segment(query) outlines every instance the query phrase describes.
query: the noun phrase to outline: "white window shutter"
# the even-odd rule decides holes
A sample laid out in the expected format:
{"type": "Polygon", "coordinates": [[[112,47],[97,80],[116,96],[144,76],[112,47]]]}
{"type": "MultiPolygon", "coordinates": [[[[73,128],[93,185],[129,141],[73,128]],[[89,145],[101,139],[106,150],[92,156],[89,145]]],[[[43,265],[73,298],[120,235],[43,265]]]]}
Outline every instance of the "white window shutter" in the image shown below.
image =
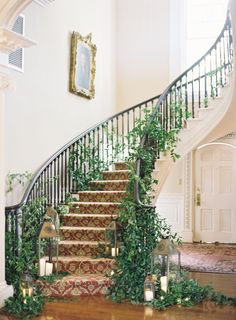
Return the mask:
{"type": "MultiPolygon", "coordinates": [[[[22,48],[20,48],[15,51],[9,54],[9,66],[18,71],[24,72],[24,49],[22,48]]],[[[23,15],[19,15],[21,16],[18,16],[11,30],[19,34],[24,35],[25,22],[25,18],[23,15]]]]}

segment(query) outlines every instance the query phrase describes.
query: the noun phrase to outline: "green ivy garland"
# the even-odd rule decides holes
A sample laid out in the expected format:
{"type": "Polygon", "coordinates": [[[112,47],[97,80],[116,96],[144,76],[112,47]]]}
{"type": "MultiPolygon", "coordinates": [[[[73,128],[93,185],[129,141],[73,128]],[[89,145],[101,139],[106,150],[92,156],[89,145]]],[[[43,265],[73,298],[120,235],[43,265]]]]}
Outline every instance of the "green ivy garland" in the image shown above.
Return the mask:
{"type": "Polygon", "coordinates": [[[152,199],[150,194],[153,184],[158,183],[151,176],[157,155],[157,146],[159,153],[168,152],[174,161],[179,157],[174,151],[177,140],[177,135],[181,127],[181,123],[177,124],[177,128],[171,129],[167,132],[161,125],[159,117],[157,117],[150,122],[150,115],[147,111],[144,119],[136,121],[136,126],[127,137],[130,152],[127,161],[130,172],[128,190],[128,194],[122,202],[119,218],[123,226],[123,249],[117,259],[117,266],[113,278],[114,284],[110,290],[110,295],[113,301],[120,301],[127,299],[136,303],[143,302],[144,297],[143,286],[147,273],[151,271],[151,262],[150,255],[156,244],[162,235],[168,234],[172,241],[180,242],[180,238],[176,234],[172,234],[170,229],[165,220],[156,213],[154,208],[147,207],[151,204],[152,199]],[[136,159],[140,159],[142,163],[142,176],[139,181],[141,191],[140,196],[142,203],[148,206],[138,206],[135,201],[133,193],[135,184],[138,178],[135,174],[133,163],[136,159]],[[149,143],[143,148],[140,144],[140,138],[146,135],[149,143]],[[157,140],[158,146],[155,144],[157,140]]]}
{"type": "Polygon", "coordinates": [[[23,298],[20,286],[21,277],[27,270],[35,280],[37,277],[37,267],[36,263],[38,259],[35,253],[38,235],[38,227],[41,223],[44,212],[44,198],[41,198],[21,207],[18,217],[22,231],[20,239],[13,238],[11,232],[6,232],[6,279],[8,284],[12,284],[14,288],[14,296],[5,301],[5,307],[7,312],[15,315],[22,319],[31,319],[31,317],[41,313],[44,305],[44,298],[35,284],[34,287],[34,293],[32,297],[23,298]]]}
{"type": "Polygon", "coordinates": [[[170,280],[168,287],[168,293],[166,293],[160,289],[160,281],[157,281],[157,287],[155,299],[151,302],[147,304],[151,306],[160,310],[166,309],[168,306],[179,305],[187,307],[190,307],[201,302],[205,300],[213,301],[215,304],[222,305],[230,304],[236,306],[236,298],[228,297],[221,293],[215,291],[212,287],[208,285],[202,286],[196,281],[192,279],[187,279],[187,274],[182,274],[180,281],[176,281],[170,280]]]}

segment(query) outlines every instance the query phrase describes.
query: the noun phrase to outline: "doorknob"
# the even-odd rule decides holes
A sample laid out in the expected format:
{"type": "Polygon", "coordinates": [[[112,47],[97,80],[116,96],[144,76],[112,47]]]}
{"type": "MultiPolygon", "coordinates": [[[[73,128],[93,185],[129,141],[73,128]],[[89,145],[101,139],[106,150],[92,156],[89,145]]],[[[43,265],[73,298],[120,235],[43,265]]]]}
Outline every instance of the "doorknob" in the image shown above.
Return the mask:
{"type": "Polygon", "coordinates": [[[196,199],[196,206],[201,206],[201,195],[200,190],[201,189],[197,188],[196,199]]]}

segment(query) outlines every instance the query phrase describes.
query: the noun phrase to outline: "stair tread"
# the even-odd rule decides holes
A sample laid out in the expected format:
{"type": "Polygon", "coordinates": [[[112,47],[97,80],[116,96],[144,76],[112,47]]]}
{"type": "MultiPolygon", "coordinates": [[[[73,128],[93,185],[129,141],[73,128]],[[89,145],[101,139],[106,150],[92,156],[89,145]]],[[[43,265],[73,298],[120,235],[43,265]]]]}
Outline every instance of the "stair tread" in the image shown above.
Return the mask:
{"type": "Polygon", "coordinates": [[[104,190],[89,190],[87,191],[79,191],[78,193],[74,193],[74,195],[78,194],[93,193],[93,194],[100,193],[100,194],[105,193],[111,194],[114,193],[127,193],[127,191],[120,191],[104,190]]]}
{"type": "Polygon", "coordinates": [[[73,261],[80,262],[88,261],[95,262],[99,262],[114,261],[114,259],[108,258],[93,258],[89,256],[58,256],[58,261],[69,262],[73,261]]]}
{"type": "Polygon", "coordinates": [[[124,170],[126,169],[122,170],[109,170],[101,172],[103,173],[127,173],[128,172],[129,174],[130,170],[126,170],[128,169],[124,170]]]}
{"type": "Polygon", "coordinates": [[[128,182],[130,181],[126,179],[127,180],[99,180],[89,182],[91,183],[99,183],[97,182],[102,183],[108,183],[106,182],[111,183],[109,182],[113,183],[128,182]]]}
{"type": "Polygon", "coordinates": [[[60,243],[58,244],[63,245],[85,245],[98,246],[100,244],[105,244],[105,241],[87,241],[71,240],[62,240],[58,242],[60,243]]]}
{"type": "Polygon", "coordinates": [[[103,218],[112,217],[110,218],[115,217],[119,216],[118,215],[106,214],[76,214],[71,213],[63,215],[63,217],[72,217],[76,218],[85,217],[91,217],[89,218],[94,217],[103,218]]]}
{"type": "Polygon", "coordinates": [[[85,230],[89,231],[93,230],[100,231],[104,231],[107,229],[103,227],[85,227],[69,226],[62,226],[61,228],[60,226],[60,230],[85,230]]]}
{"type": "MultiPolygon", "coordinates": [[[[108,277],[101,274],[82,274],[78,275],[67,275],[62,278],[55,281],[54,284],[50,284],[53,285],[57,284],[56,283],[68,281],[78,281],[80,280],[89,281],[93,280],[92,281],[110,280],[108,277]]],[[[38,279],[37,282],[44,282],[45,280],[38,279]]]]}
{"type": "Polygon", "coordinates": [[[90,202],[74,201],[75,202],[70,202],[71,205],[76,204],[76,205],[80,204],[85,205],[92,205],[90,204],[97,205],[119,205],[122,203],[120,202],[90,202]]]}

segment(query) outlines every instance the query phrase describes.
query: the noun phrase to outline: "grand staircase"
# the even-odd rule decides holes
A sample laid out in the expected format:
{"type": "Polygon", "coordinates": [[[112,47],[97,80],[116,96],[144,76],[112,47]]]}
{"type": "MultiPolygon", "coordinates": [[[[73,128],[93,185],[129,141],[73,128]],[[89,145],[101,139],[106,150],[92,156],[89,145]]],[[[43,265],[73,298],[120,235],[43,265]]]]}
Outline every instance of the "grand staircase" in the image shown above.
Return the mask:
{"type": "MultiPolygon", "coordinates": [[[[235,86],[233,58],[233,44],[232,40],[233,32],[229,15],[223,29],[216,41],[206,54],[168,86],[161,96],[157,96],[119,113],[89,129],[71,141],[51,157],[38,171],[28,187],[21,202],[16,206],[6,208],[6,231],[10,239],[16,240],[20,239],[21,207],[45,196],[48,203],[55,207],[65,203],[67,193],[72,194],[76,201],[70,202],[70,211],[61,218],[59,253],[59,271],[68,272],[67,276],[53,283],[37,280],[45,296],[70,298],[74,296],[104,294],[111,283],[110,274],[115,265],[115,259],[104,257],[105,229],[113,219],[119,217],[119,205],[126,193],[126,187],[129,181],[129,173],[125,163],[126,157],[129,152],[129,146],[118,156],[113,150],[117,142],[124,144],[125,138],[135,127],[137,122],[144,120],[146,110],[150,116],[149,121],[158,119],[160,127],[167,133],[176,128],[180,129],[179,140],[176,147],[176,151],[180,156],[184,156],[211,135],[211,140],[221,133],[215,131],[218,126],[223,123],[228,115],[235,119],[235,105],[232,101],[235,93],[235,86]],[[78,186],[68,166],[72,163],[73,171],[80,170],[83,176],[87,176],[96,168],[92,158],[96,158],[106,165],[108,171],[102,171],[102,180],[90,182],[88,190],[77,192],[78,186]],[[90,157],[85,163],[82,159],[84,155],[86,148],[90,150],[90,157]]],[[[156,141],[157,155],[153,175],[159,182],[154,192],[154,204],[171,169],[173,162],[168,152],[163,154],[158,151],[158,141],[156,141]]],[[[135,173],[137,177],[134,193],[135,201],[141,206],[139,195],[139,178],[141,180],[142,162],[139,157],[135,163],[135,173]]],[[[140,140],[140,147],[145,148],[151,140],[145,133],[140,140]]],[[[15,250],[14,254],[19,256],[19,252],[15,250]]]]}
{"type": "Polygon", "coordinates": [[[126,192],[125,190],[129,180],[129,172],[125,163],[119,162],[114,163],[114,170],[102,172],[103,180],[90,182],[90,190],[76,193],[72,196],[78,200],[70,203],[70,212],[64,215],[61,220],[62,224],[60,231],[61,240],[59,246],[59,250],[58,271],[69,273],[65,277],[51,284],[45,281],[38,281],[45,296],[50,296],[55,298],[62,297],[68,298],[83,295],[92,295],[105,294],[111,283],[110,275],[115,263],[115,259],[102,257],[105,253],[105,228],[119,215],[119,205],[126,192]]]}

